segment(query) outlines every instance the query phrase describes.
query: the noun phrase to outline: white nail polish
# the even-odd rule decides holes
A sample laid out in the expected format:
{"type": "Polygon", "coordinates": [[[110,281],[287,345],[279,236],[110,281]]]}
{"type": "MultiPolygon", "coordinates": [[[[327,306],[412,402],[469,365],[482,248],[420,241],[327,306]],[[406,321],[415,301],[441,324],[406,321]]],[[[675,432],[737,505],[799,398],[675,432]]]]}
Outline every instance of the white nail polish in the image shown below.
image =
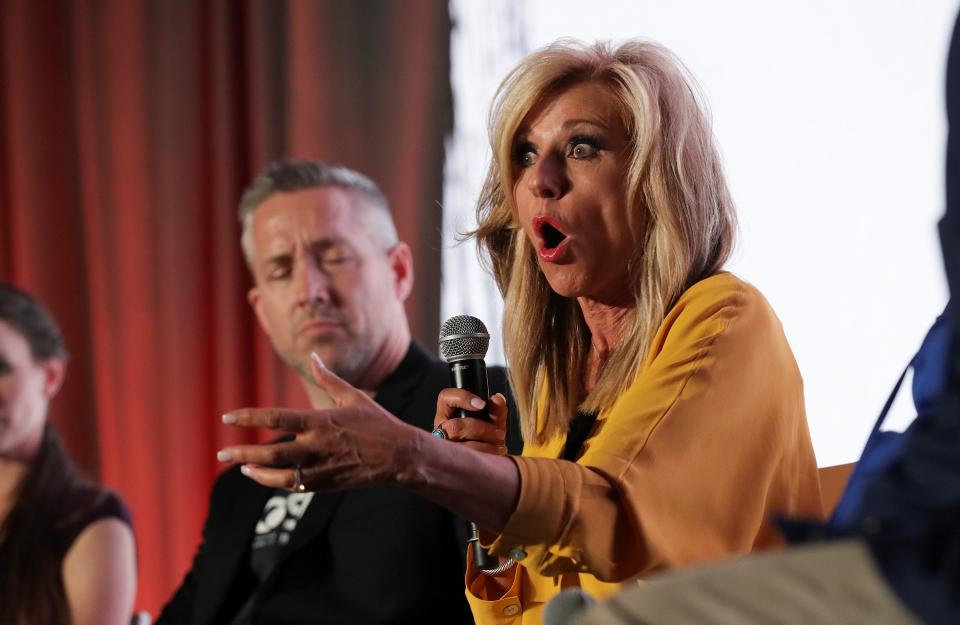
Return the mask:
{"type": "Polygon", "coordinates": [[[318,368],[322,369],[326,368],[321,358],[317,352],[311,352],[310,356],[312,360],[317,366],[318,368]]]}
{"type": "Polygon", "coordinates": [[[225,450],[221,450],[217,452],[217,457],[218,461],[223,462],[228,462],[232,460],[232,452],[225,450]]]}
{"type": "Polygon", "coordinates": [[[222,415],[222,422],[225,424],[233,424],[237,423],[237,417],[229,413],[222,415]]]}
{"type": "Polygon", "coordinates": [[[481,399],[477,398],[473,398],[470,402],[470,404],[473,408],[478,410],[483,408],[485,406],[486,402],[481,399]]]}
{"type": "Polygon", "coordinates": [[[240,468],[241,473],[244,475],[249,477],[251,474],[250,468],[246,465],[242,465],[240,468]]]}

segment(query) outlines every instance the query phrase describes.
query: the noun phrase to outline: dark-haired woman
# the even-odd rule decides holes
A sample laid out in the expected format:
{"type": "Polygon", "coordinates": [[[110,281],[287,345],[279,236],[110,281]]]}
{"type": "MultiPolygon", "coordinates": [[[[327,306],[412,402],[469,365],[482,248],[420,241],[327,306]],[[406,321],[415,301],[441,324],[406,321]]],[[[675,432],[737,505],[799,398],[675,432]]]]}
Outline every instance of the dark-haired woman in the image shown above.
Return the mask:
{"type": "Polygon", "coordinates": [[[129,623],[136,586],[135,543],[127,509],[115,494],[80,477],[46,418],[48,405],[60,386],[66,370],[66,353],[56,323],[35,299],[9,284],[0,284],[0,623],[14,625],[117,625],[129,623]]]}

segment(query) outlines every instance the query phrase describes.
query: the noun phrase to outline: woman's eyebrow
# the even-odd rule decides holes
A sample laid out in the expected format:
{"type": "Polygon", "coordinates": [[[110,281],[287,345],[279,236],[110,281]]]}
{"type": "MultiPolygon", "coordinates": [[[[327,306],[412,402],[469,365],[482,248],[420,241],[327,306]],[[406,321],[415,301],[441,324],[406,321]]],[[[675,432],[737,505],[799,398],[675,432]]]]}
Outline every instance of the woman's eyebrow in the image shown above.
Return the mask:
{"type": "MultiPolygon", "coordinates": [[[[609,130],[609,125],[601,120],[588,118],[572,118],[562,123],[561,128],[566,129],[581,124],[585,124],[592,125],[605,130],[609,130]]],[[[524,141],[530,141],[527,137],[531,130],[531,126],[522,126],[517,129],[515,136],[517,142],[524,141]]]]}
{"type": "Polygon", "coordinates": [[[609,128],[607,124],[599,120],[584,118],[574,118],[564,122],[561,127],[565,129],[581,124],[586,124],[595,126],[605,130],[609,128]]]}

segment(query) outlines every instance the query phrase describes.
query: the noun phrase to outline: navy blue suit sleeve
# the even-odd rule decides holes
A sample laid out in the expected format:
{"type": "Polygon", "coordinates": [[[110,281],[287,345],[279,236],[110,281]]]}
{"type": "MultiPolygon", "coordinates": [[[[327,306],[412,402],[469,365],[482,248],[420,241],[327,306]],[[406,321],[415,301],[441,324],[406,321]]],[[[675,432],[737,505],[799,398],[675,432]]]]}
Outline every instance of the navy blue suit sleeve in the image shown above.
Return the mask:
{"type": "Polygon", "coordinates": [[[866,539],[887,580],[906,605],[925,622],[932,625],[960,623],[960,308],[956,299],[960,292],[960,21],[955,22],[947,68],[947,109],[950,128],[947,151],[947,200],[946,215],[940,224],[941,241],[952,301],[947,314],[950,331],[947,383],[939,401],[926,414],[922,413],[907,432],[904,454],[869,486],[864,499],[862,525],[866,539]]]}

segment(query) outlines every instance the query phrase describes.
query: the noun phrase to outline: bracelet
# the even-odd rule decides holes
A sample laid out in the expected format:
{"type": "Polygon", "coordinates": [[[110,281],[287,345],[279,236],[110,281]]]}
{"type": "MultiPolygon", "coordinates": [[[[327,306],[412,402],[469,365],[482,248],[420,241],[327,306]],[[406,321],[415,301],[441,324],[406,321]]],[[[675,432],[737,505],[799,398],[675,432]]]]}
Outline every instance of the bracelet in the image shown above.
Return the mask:
{"type": "Polygon", "coordinates": [[[500,575],[504,573],[515,565],[516,561],[512,558],[508,558],[495,568],[487,570],[478,569],[483,575],[492,576],[496,576],[500,575]]]}

